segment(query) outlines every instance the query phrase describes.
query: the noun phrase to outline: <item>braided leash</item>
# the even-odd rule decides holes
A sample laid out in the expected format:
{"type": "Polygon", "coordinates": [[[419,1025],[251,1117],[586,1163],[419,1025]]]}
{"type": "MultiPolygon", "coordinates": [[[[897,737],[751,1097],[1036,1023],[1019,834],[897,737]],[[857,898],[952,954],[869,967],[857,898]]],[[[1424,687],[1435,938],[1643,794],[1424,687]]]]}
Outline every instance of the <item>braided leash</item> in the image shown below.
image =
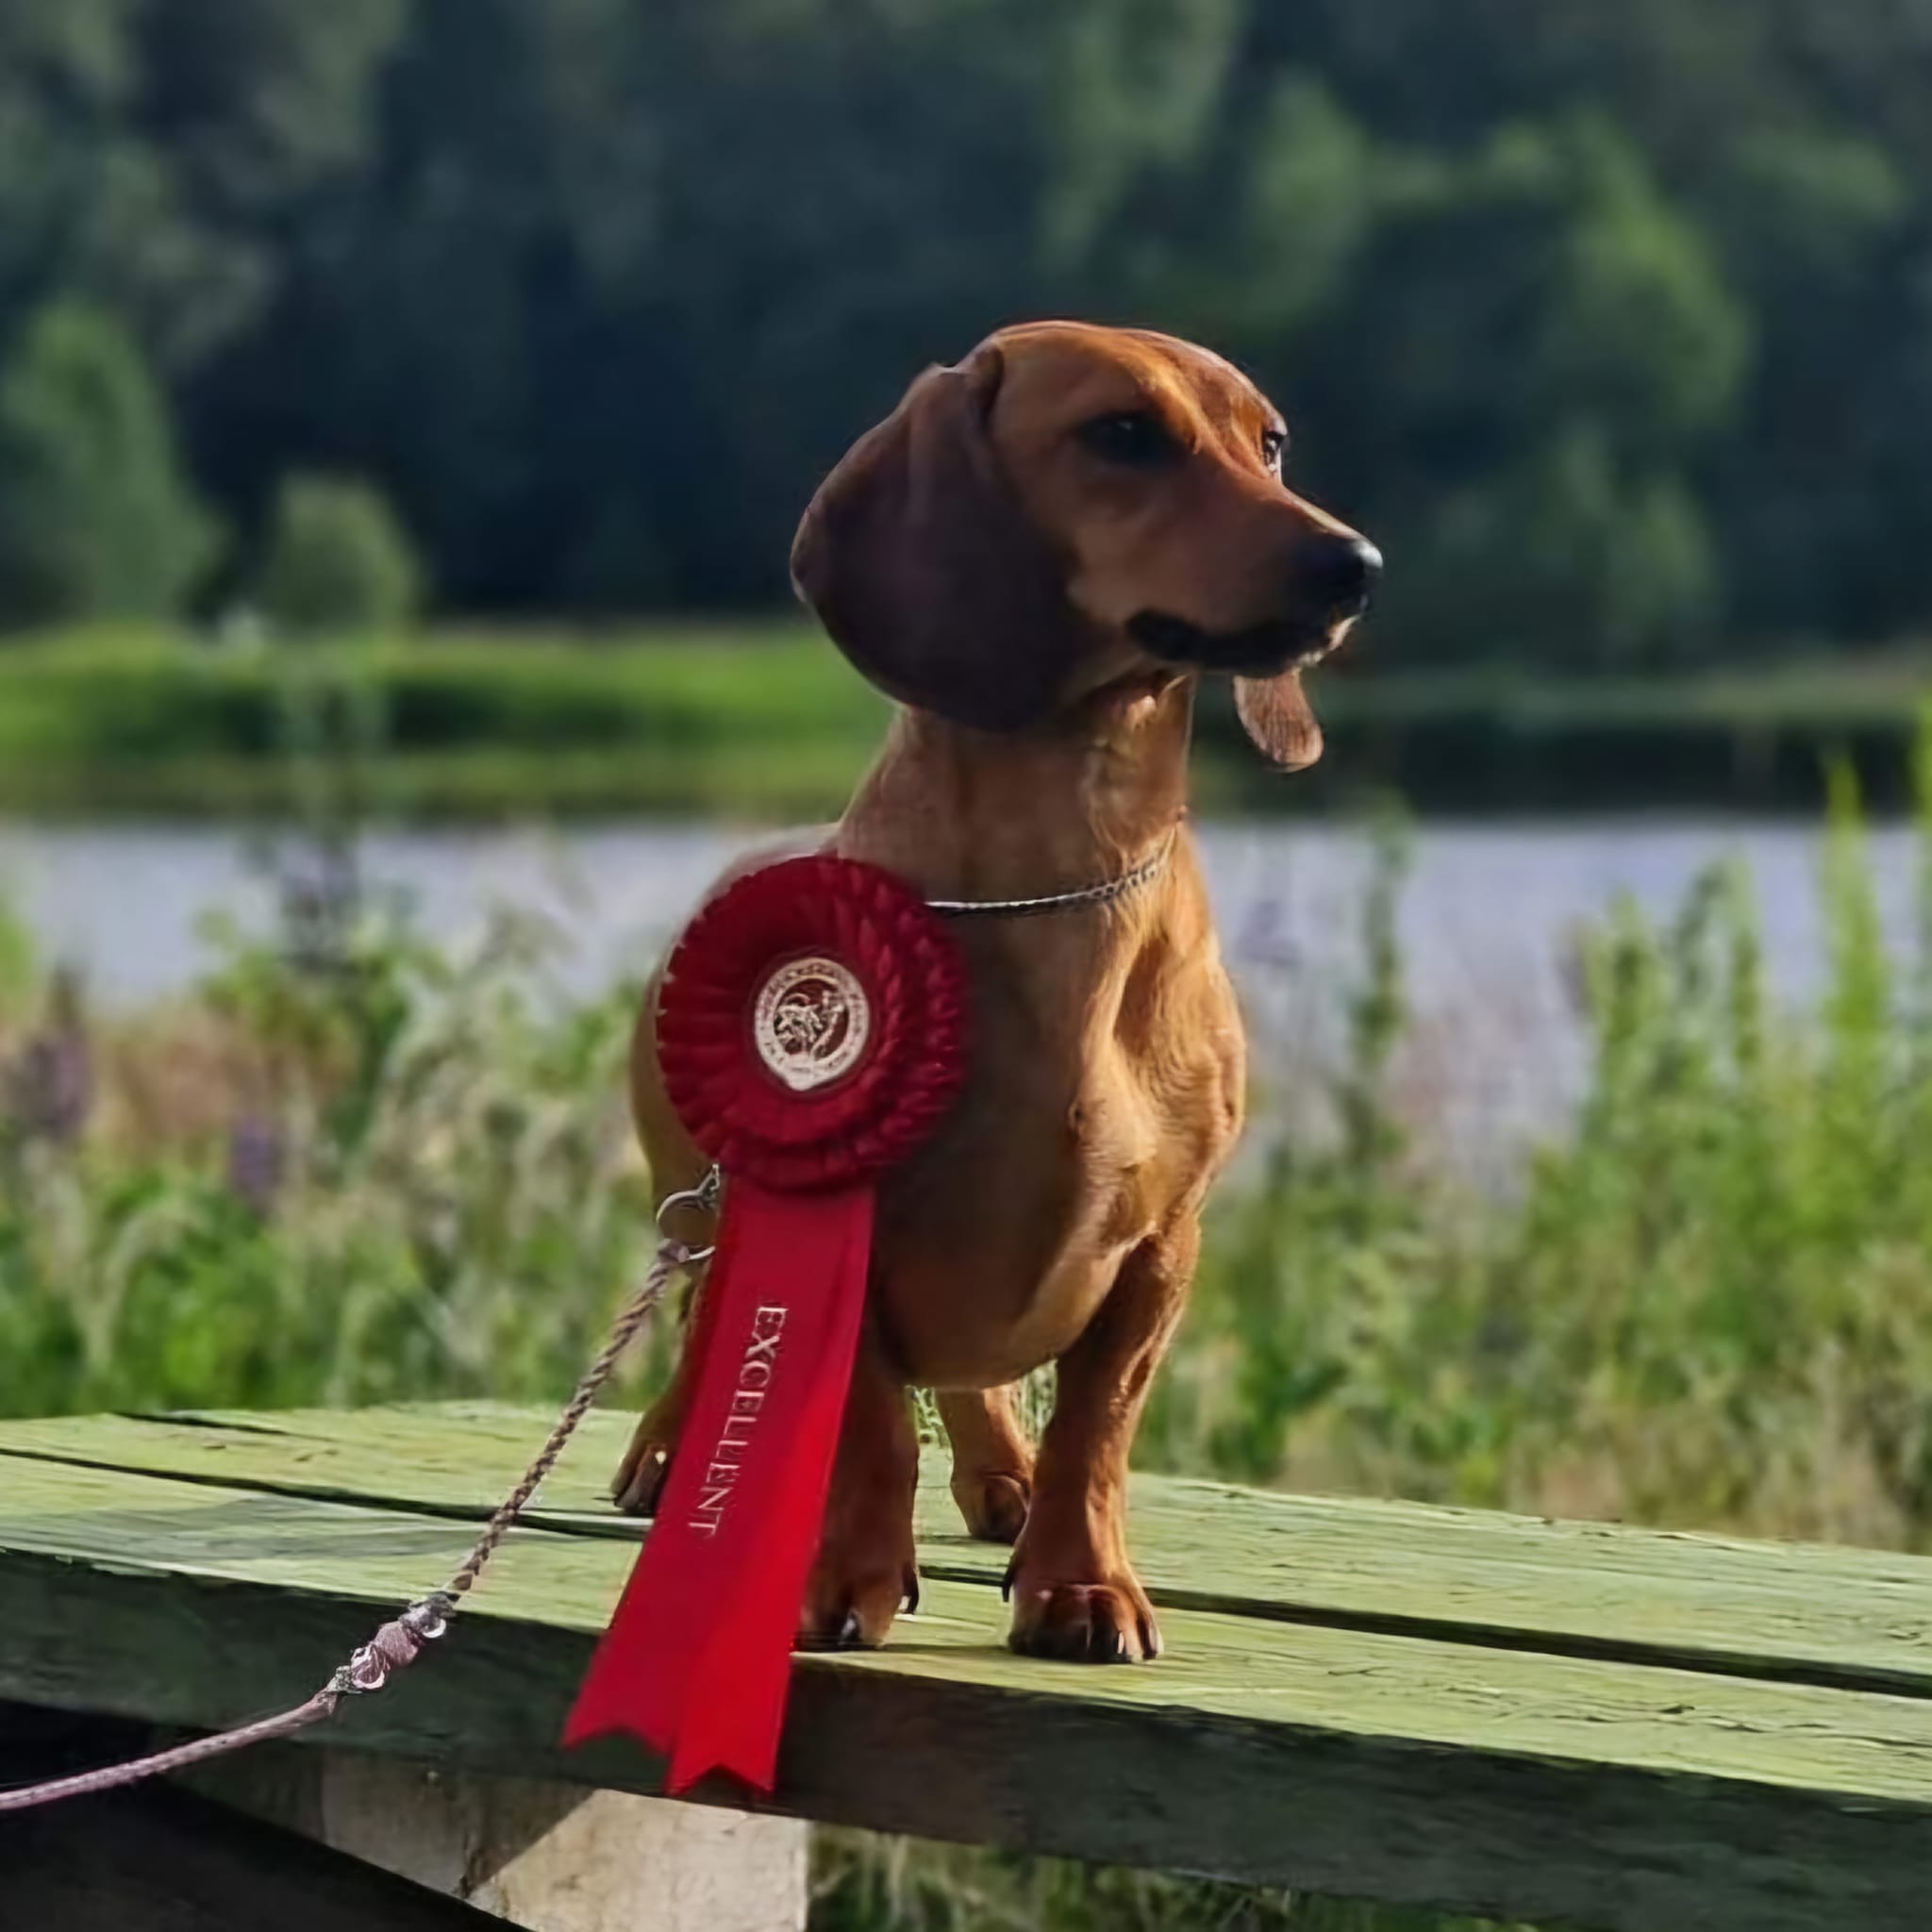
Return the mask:
{"type": "MultiPolygon", "coordinates": [[[[378,1692],[440,1637],[558,1458],[622,1357],[679,1273],[703,1261],[711,1250],[694,1250],[666,1235],[643,1282],[620,1314],[602,1350],[584,1374],[539,1454],[488,1523],[464,1560],[443,1588],[421,1598],[376,1630],[306,1703],[285,1712],[127,1762],[0,1793],[0,1815],[116,1790],[297,1732],[334,1716],[344,1698],[378,1692]]],[[[719,1186],[715,1168],[700,1187],[666,1200],[658,1217],[682,1205],[715,1208],[719,1186]]]]}

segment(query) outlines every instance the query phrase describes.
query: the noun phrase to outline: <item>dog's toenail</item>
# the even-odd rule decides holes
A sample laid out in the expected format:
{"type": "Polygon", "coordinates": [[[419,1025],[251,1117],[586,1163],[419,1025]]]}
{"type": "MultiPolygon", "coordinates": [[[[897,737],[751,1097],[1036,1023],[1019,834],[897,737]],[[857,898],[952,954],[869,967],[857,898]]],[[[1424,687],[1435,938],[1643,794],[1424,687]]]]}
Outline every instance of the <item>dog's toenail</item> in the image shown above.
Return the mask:
{"type": "Polygon", "coordinates": [[[856,1610],[847,1610],[840,1628],[838,1640],[839,1645],[843,1648],[858,1647],[862,1641],[862,1625],[856,1610]]]}

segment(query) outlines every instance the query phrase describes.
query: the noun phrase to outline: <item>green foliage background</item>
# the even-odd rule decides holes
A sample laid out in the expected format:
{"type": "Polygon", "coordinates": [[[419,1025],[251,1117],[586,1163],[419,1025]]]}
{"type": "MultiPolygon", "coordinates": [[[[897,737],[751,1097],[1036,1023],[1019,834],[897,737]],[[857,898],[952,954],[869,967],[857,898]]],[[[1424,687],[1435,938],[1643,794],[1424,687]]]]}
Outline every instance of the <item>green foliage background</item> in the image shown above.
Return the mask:
{"type": "Polygon", "coordinates": [[[0,607],[19,619],[165,617],[177,608],[214,553],[213,536],[180,469],[163,400],[130,337],[108,313],[76,304],[57,303],[36,311],[0,378],[0,607]]]}
{"type": "Polygon", "coordinates": [[[0,21],[0,364],[33,364],[48,315],[112,318],[161,388],[196,485],[236,535],[220,567],[192,572],[204,605],[249,587],[280,482],[295,470],[362,477],[398,506],[442,606],[471,612],[767,605],[782,599],[789,529],[816,476],[926,360],[956,356],[1002,320],[1056,312],[1143,322],[1202,336],[1251,366],[1291,409],[1301,479],[1379,538],[1393,559],[1379,650],[1432,662],[1534,658],[1573,671],[1755,652],[1788,637],[1883,638],[1922,623],[1932,601],[1932,133],[1923,98],[1932,16],[1876,0],[1495,0],[1458,8],[1408,0],[10,0],[0,21]]]}
{"type": "Polygon", "coordinates": [[[417,567],[407,541],[380,495],[365,484],[299,474],[284,480],[276,499],[256,590],[261,615],[293,635],[377,635],[407,630],[414,618],[420,593],[417,567]]]}

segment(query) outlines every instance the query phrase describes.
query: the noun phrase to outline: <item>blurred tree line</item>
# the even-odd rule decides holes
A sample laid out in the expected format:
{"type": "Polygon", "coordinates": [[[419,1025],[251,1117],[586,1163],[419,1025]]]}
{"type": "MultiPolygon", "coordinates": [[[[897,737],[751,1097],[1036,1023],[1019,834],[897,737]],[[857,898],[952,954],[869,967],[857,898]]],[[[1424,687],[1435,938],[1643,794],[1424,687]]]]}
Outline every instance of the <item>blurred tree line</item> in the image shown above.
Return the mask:
{"type": "Polygon", "coordinates": [[[1305,487],[1382,540],[1393,560],[1380,647],[1430,662],[1524,658],[1577,668],[1651,663],[1800,638],[1885,639],[1925,622],[1932,582],[1932,4],[1893,0],[6,0],[0,7],[0,613],[18,619],[216,606],[262,575],[304,581],[278,503],[315,514],[323,478],[361,478],[378,494],[335,504],[337,539],[374,541],[398,587],[411,575],[381,516],[392,505],[444,608],[599,612],[778,600],[791,524],[819,474],[926,360],[955,357],[1001,320],[1055,312],[1141,322],[1205,338],[1249,366],[1291,411],[1305,487]]]}

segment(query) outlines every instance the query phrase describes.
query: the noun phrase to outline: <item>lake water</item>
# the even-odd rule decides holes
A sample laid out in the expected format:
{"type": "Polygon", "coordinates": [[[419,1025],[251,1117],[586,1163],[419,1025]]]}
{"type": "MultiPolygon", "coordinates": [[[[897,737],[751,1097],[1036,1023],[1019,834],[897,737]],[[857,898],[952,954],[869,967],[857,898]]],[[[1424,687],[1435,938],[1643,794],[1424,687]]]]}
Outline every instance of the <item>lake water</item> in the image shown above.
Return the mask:
{"type": "MultiPolygon", "coordinates": [[[[1557,1118],[1581,1070],[1574,937],[1625,892],[1655,912],[1671,912],[1704,868],[1721,858],[1741,858],[1755,876],[1774,976],[1792,995],[1815,985],[1822,964],[1816,883],[1823,837],[1817,826],[1750,822],[1624,820],[1540,824],[1424,824],[1414,829],[1401,921],[1415,1023],[1395,1075],[1405,1107],[1446,1143],[1497,1152],[1557,1118]]],[[[367,876],[408,894],[430,930],[455,938],[478,928],[492,904],[541,908],[571,938],[570,974],[581,985],[641,971],[724,862],[757,836],[718,827],[609,824],[545,833],[444,829],[372,835],[364,851],[367,876]]],[[[261,932],[274,930],[275,892],[243,834],[216,828],[0,826],[0,887],[53,955],[77,965],[97,999],[123,1007],[182,988],[208,958],[199,924],[215,908],[261,932]]],[[[1342,994],[1359,958],[1359,913],[1371,850],[1363,833],[1330,824],[1273,821],[1204,824],[1200,839],[1228,954],[1249,1013],[1259,1079],[1280,1106],[1312,1087],[1306,1071],[1333,1054],[1342,994]]],[[[1888,925],[1902,939],[1909,924],[1912,838],[1902,827],[1872,834],[1888,925]]]]}

